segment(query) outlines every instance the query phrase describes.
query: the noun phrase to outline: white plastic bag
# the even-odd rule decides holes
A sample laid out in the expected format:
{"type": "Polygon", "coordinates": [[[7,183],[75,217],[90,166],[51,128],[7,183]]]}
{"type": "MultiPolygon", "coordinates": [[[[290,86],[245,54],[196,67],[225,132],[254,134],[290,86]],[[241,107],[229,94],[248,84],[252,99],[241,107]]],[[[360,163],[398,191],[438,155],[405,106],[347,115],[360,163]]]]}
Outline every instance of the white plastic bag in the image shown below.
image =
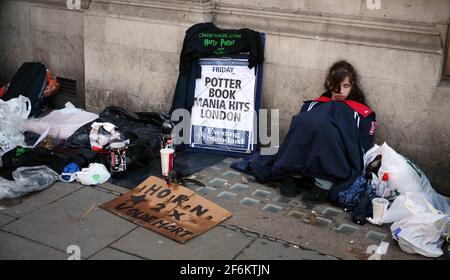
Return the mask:
{"type": "Polygon", "coordinates": [[[48,135],[54,138],[61,139],[66,139],[71,136],[74,132],[82,126],[100,117],[96,113],[87,112],[82,109],[76,108],[72,103],[68,102],[65,104],[65,108],[58,110],[54,110],[44,117],[30,120],[27,121],[24,126],[25,130],[30,131],[42,135],[48,129],[48,135]]]}
{"type": "MultiPolygon", "coordinates": [[[[26,146],[25,139],[23,133],[23,125],[24,119],[14,113],[14,106],[9,106],[12,104],[5,102],[1,101],[0,104],[0,158],[5,153],[17,146],[26,146]]],[[[2,166],[1,159],[0,160],[0,166],[2,166]]]]}
{"type": "Polygon", "coordinates": [[[103,164],[95,163],[91,163],[88,168],[83,168],[82,170],[75,173],[76,180],[85,185],[96,185],[101,184],[107,181],[111,176],[107,169],[106,168],[103,164]]]}
{"type": "Polygon", "coordinates": [[[11,150],[11,143],[9,139],[0,131],[0,151],[7,151],[11,150]]]}
{"type": "Polygon", "coordinates": [[[398,241],[400,248],[404,251],[412,254],[417,253],[429,257],[440,257],[443,253],[442,248],[443,240],[442,235],[446,229],[448,221],[448,215],[438,214],[422,213],[424,214],[416,214],[412,216],[408,216],[392,224],[390,228],[391,230],[393,239],[398,241]]]}
{"type": "Polygon", "coordinates": [[[422,171],[413,163],[408,159],[399,154],[384,142],[381,146],[375,145],[364,155],[365,166],[373,160],[376,156],[380,154],[382,155],[381,166],[378,172],[378,177],[374,177],[372,181],[372,185],[378,186],[384,173],[389,173],[389,179],[388,183],[391,189],[397,189],[402,194],[409,192],[421,192],[433,206],[433,207],[446,214],[450,214],[450,206],[447,198],[437,193],[432,187],[428,179],[422,171]]]}
{"type": "Polygon", "coordinates": [[[423,192],[415,193],[408,192],[403,195],[398,196],[389,208],[385,215],[380,219],[380,223],[390,223],[398,221],[406,217],[419,214],[440,214],[440,212],[433,207],[428,201],[426,197],[423,192]]]}
{"type": "Polygon", "coordinates": [[[0,99],[0,107],[7,108],[6,110],[7,110],[11,113],[11,117],[15,118],[26,119],[27,119],[31,111],[31,102],[29,98],[21,95],[17,97],[11,99],[7,101],[4,101],[0,99]]]}

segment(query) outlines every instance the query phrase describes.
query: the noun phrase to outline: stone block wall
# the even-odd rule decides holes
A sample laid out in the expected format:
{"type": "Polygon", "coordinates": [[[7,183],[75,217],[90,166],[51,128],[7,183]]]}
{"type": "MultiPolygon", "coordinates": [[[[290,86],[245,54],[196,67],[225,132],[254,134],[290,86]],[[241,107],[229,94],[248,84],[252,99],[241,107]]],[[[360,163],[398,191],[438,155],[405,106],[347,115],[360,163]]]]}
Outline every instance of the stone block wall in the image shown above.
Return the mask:
{"type": "Polygon", "coordinates": [[[80,85],[80,94],[84,93],[86,109],[98,112],[108,105],[117,105],[133,111],[165,111],[169,109],[178,74],[179,55],[186,29],[197,22],[212,21],[222,28],[249,28],[266,33],[266,42],[263,87],[263,108],[280,108],[281,136],[285,135],[291,119],[299,110],[303,100],[314,98],[321,94],[327,69],[337,60],[346,59],[354,65],[361,75],[361,84],[366,93],[369,104],[376,111],[379,125],[376,137],[377,143],[386,142],[399,152],[410,158],[420,166],[440,192],[450,196],[450,84],[442,80],[446,57],[446,44],[450,13],[450,0],[380,0],[380,9],[369,9],[366,0],[190,0],[83,1],[82,10],[74,11],[66,9],[63,0],[40,0],[36,1],[5,1],[0,4],[0,34],[7,43],[0,46],[0,81],[7,81],[23,60],[36,59],[49,64],[57,74],[73,77],[80,85]]]}
{"type": "Polygon", "coordinates": [[[84,33],[84,14],[79,11],[72,11],[67,9],[63,1],[46,1],[1,1],[0,6],[0,36],[2,42],[0,46],[0,83],[5,83],[11,79],[13,75],[23,62],[30,61],[39,61],[46,65],[55,75],[77,81],[77,98],[68,95],[66,99],[78,106],[84,106],[84,33]]]}

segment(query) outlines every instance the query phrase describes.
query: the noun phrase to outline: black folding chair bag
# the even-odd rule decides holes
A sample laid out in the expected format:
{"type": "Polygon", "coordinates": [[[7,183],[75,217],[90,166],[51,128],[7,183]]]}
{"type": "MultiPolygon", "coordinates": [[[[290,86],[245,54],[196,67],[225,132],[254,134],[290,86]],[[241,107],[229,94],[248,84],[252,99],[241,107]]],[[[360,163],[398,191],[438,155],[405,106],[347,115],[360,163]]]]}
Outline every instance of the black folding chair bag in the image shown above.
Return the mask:
{"type": "Polygon", "coordinates": [[[46,71],[46,67],[42,63],[36,62],[25,62],[21,66],[14,75],[4,96],[3,95],[3,100],[7,101],[7,100],[18,97],[20,95],[25,96],[29,98],[32,105],[31,112],[29,116],[34,117],[39,115],[42,113],[43,95],[45,89],[47,84],[46,71]]]}

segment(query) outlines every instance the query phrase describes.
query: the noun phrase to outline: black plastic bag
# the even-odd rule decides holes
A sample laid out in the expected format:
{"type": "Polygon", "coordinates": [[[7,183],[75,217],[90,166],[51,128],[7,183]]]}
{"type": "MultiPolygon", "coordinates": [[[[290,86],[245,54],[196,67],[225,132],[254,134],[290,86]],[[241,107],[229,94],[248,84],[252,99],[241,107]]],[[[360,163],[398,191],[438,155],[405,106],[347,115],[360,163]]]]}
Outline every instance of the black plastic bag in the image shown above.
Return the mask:
{"type": "Polygon", "coordinates": [[[371,200],[369,195],[371,186],[372,178],[372,177],[371,173],[366,173],[366,180],[365,187],[364,191],[359,194],[357,201],[357,205],[352,213],[352,221],[357,224],[362,225],[366,224],[366,218],[372,216],[372,213],[371,200]]]}
{"type": "MultiPolygon", "coordinates": [[[[132,169],[149,166],[152,159],[159,156],[160,142],[161,125],[167,117],[160,113],[154,113],[150,112],[144,113],[131,113],[120,107],[110,106],[100,113],[98,119],[94,122],[108,122],[114,124],[119,132],[124,136],[124,140],[129,140],[127,155],[127,169],[132,169]]],[[[92,122],[80,128],[66,140],[64,144],[66,148],[83,148],[90,149],[91,146],[89,137],[92,122]]],[[[102,162],[109,166],[108,154],[100,156],[102,162]]]]}

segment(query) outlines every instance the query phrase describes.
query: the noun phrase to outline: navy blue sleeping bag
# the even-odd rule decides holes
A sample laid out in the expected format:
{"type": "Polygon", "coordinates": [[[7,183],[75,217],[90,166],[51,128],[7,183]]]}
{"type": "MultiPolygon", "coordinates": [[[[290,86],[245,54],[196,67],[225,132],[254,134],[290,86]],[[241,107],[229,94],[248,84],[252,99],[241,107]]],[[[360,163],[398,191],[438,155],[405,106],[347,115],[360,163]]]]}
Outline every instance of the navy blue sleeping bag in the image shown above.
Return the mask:
{"type": "Polygon", "coordinates": [[[257,181],[263,183],[269,180],[275,180],[295,175],[303,175],[327,180],[334,183],[329,193],[329,199],[332,203],[337,204],[338,194],[351,184],[364,170],[363,155],[372,145],[374,130],[376,125],[375,114],[368,107],[356,102],[342,102],[332,101],[326,98],[320,98],[313,101],[306,101],[299,114],[293,118],[288,132],[276,155],[266,156],[255,154],[244,160],[233,164],[233,168],[253,175],[257,181]]]}

